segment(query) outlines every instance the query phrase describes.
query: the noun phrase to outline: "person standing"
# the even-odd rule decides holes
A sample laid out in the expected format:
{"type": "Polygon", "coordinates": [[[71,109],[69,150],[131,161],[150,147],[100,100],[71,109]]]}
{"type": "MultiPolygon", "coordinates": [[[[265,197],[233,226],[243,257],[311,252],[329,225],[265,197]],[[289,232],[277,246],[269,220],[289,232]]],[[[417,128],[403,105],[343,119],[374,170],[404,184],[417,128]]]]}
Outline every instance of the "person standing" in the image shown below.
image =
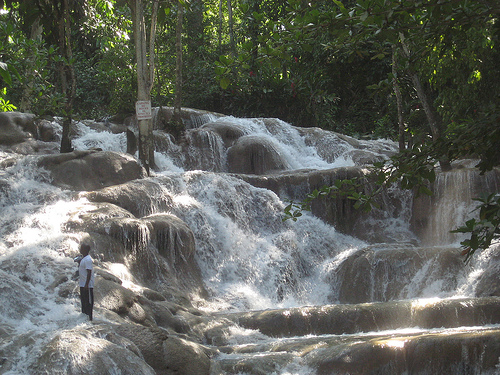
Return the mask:
{"type": "Polygon", "coordinates": [[[91,257],[89,253],[91,249],[90,245],[83,243],[80,247],[80,253],[82,257],[79,261],[79,278],[80,296],[82,313],[87,314],[91,322],[93,318],[93,309],[94,297],[93,293],[94,285],[94,281],[93,262],[91,257]]]}

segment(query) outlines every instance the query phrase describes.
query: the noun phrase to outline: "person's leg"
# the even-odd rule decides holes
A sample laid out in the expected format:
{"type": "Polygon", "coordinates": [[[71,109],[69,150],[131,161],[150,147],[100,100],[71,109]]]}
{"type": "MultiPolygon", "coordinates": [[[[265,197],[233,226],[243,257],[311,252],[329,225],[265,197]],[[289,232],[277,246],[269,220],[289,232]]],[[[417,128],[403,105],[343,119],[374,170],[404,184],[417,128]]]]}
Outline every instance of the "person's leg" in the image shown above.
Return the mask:
{"type": "Polygon", "coordinates": [[[89,288],[89,306],[88,313],[90,322],[91,321],[93,320],[93,307],[94,301],[93,288],[89,288]]]}
{"type": "Polygon", "coordinates": [[[86,313],[85,310],[85,308],[86,302],[84,289],[80,287],[80,293],[81,311],[82,313],[86,313]]]}
{"type": "Polygon", "coordinates": [[[80,296],[81,300],[82,312],[90,317],[91,317],[91,311],[92,307],[90,303],[90,294],[89,289],[84,289],[82,286],[80,289],[80,296]]]}

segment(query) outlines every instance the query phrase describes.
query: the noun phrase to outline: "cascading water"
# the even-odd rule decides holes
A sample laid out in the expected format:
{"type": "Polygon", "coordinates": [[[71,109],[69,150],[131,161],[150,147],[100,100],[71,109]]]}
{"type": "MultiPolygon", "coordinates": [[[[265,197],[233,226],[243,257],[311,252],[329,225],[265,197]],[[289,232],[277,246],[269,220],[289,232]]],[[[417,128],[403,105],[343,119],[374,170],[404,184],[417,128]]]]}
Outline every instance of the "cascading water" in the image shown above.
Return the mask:
{"type": "MultiPolygon", "coordinates": [[[[386,373],[403,373],[399,360],[402,348],[427,339],[449,335],[490,334],[487,328],[470,328],[467,319],[461,317],[450,332],[445,324],[435,325],[438,316],[458,316],[465,303],[456,298],[475,298],[476,284],[488,267],[484,258],[466,267],[462,265],[454,238],[446,233],[468,215],[474,204],[469,200],[482,190],[499,191],[498,177],[488,177],[482,188],[466,189],[473,173],[466,169],[437,176],[435,201],[425,204],[420,216],[412,219],[411,194],[393,192],[391,197],[400,196],[397,202],[387,202],[387,211],[358,221],[363,228],[378,228],[392,244],[373,243],[339,231],[308,212],[296,222],[281,220],[290,189],[254,187],[269,184],[281,175],[299,175],[308,177],[294,190],[307,192],[317,179],[308,173],[322,173],[321,182],[328,181],[330,172],[342,167],[362,166],[367,162],[383,159],[395,151],[396,146],[388,141],[359,141],[318,129],[299,129],[275,119],[240,119],[225,117],[189,130],[182,145],[171,145],[155,154],[160,171],[136,188],[156,192],[142,202],[135,194],[136,218],[103,228],[137,257],[146,254],[150,263],[159,259],[150,247],[154,215],[175,215],[191,228],[196,244],[195,257],[210,298],[197,298],[197,308],[209,313],[215,312],[240,325],[228,324],[221,335],[210,337],[211,342],[223,341],[212,374],[300,374],[371,373],[364,357],[378,356],[373,350],[395,350],[394,361],[387,362],[386,373]],[[247,167],[240,159],[261,161],[270,155],[274,159],[262,170],[267,174],[252,185],[241,175],[247,167]],[[426,248],[415,247],[418,240],[409,226],[420,227],[426,248]],[[348,367],[356,360],[363,362],[359,367],[348,367]],[[438,205],[431,215],[425,209],[438,205]],[[460,196],[451,194],[448,189],[460,192],[460,196]],[[456,245],[452,251],[442,245],[456,245]],[[455,218],[451,225],[445,218],[455,218]]],[[[10,342],[1,342],[0,357],[10,366],[7,374],[28,373],[37,354],[52,336],[87,325],[79,314],[76,298],[61,298],[58,286],[74,273],[73,255],[83,234],[66,230],[73,214],[93,205],[88,200],[49,184],[51,175],[37,166],[35,157],[2,153],[0,183],[0,277],[0,289],[4,303],[0,307],[0,337],[15,338],[10,342]]],[[[125,135],[93,130],[82,122],[77,125],[78,137],[72,141],[76,150],[84,150],[97,147],[107,151],[125,152],[125,135]]],[[[140,289],[140,283],[126,267],[129,262],[102,262],[103,266],[130,287],[140,289]]],[[[183,246],[183,240],[168,228],[155,237],[159,247],[183,246]]],[[[171,255],[170,264],[186,261],[180,253],[171,255]]],[[[439,342],[446,351],[456,349],[451,341],[439,342]]],[[[468,373],[465,367],[455,373],[468,373]]],[[[409,368],[429,369],[421,365],[409,368]]]]}

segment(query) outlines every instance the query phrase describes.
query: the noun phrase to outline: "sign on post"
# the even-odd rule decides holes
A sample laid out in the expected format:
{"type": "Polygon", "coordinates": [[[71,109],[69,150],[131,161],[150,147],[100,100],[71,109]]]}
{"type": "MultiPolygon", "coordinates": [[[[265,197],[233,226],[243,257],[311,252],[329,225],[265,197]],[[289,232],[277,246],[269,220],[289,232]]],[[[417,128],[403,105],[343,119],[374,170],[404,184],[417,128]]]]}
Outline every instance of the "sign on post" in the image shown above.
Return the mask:
{"type": "Polygon", "coordinates": [[[137,120],[145,120],[150,119],[152,118],[151,105],[151,101],[137,101],[136,104],[136,110],[137,120]]]}

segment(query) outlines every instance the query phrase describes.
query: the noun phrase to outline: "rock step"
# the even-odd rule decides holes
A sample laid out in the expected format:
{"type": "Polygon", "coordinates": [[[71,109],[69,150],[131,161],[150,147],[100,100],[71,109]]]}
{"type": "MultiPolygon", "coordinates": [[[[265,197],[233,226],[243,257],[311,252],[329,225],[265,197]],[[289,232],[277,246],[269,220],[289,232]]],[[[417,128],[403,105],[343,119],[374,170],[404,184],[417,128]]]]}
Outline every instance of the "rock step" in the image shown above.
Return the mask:
{"type": "Polygon", "coordinates": [[[340,374],[399,374],[403,373],[434,374],[494,374],[499,372],[500,342],[500,326],[486,328],[474,327],[464,327],[449,329],[417,330],[411,332],[407,330],[390,332],[348,335],[325,335],[313,337],[282,339],[259,343],[224,347],[219,349],[224,353],[215,359],[221,374],[231,375],[236,374],[255,375],[291,373],[327,375],[340,374]]]}
{"type": "Polygon", "coordinates": [[[220,315],[245,328],[257,330],[270,337],[288,337],[310,335],[337,334],[351,334],[359,332],[385,331],[413,327],[418,327],[427,329],[444,327],[449,328],[464,326],[479,326],[495,324],[500,324],[500,297],[484,297],[480,298],[414,300],[345,305],[335,305],[265,310],[226,314],[220,315]]]}

